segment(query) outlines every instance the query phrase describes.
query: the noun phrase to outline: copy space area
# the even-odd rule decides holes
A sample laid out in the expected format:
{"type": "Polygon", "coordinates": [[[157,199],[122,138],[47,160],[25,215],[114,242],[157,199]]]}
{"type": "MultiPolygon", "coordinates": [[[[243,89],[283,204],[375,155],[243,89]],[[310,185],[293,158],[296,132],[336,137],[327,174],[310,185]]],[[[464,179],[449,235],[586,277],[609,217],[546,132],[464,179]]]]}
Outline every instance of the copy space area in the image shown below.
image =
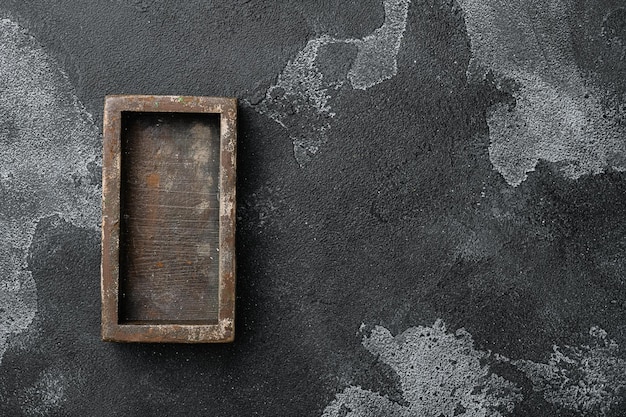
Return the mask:
{"type": "Polygon", "coordinates": [[[218,319],[219,245],[219,205],[220,119],[216,114],[133,112],[122,112],[121,156],[121,186],[119,324],[216,324],[218,319]]]}

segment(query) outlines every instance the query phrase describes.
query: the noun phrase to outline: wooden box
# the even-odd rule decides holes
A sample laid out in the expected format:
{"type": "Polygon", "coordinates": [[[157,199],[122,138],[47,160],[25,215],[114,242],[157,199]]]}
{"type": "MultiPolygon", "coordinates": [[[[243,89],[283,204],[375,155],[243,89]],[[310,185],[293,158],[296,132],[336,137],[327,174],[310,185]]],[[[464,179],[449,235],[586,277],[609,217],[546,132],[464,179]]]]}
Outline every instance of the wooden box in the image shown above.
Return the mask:
{"type": "Polygon", "coordinates": [[[102,296],[102,339],[106,341],[131,342],[171,342],[192,343],[231,342],[234,338],[235,287],[235,196],[236,174],[236,100],[230,98],[127,95],[106,97],[104,115],[102,254],[101,292],[102,296]]]}

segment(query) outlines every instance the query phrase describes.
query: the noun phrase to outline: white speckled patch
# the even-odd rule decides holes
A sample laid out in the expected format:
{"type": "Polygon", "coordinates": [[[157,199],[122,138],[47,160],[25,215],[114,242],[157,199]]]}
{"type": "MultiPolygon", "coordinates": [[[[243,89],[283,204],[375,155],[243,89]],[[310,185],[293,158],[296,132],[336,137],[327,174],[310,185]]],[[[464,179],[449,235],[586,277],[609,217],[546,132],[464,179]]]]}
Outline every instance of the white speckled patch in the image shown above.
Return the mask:
{"type": "Polygon", "coordinates": [[[350,386],[340,393],[324,410],[323,417],[426,416],[496,417],[509,415],[523,398],[519,386],[491,372],[489,363],[501,362],[511,364],[527,376],[534,391],[541,393],[546,401],[562,409],[566,409],[584,416],[604,417],[621,401],[626,389],[626,361],[619,357],[619,346],[599,327],[593,326],[589,331],[590,345],[555,347],[546,364],[523,359],[514,360],[475,349],[471,335],[462,328],[453,333],[447,331],[443,321],[437,320],[432,327],[415,326],[394,337],[386,328],[376,326],[369,337],[362,338],[364,347],[398,374],[406,404],[400,404],[378,393],[355,386],[350,386]]]}
{"type": "Polygon", "coordinates": [[[583,75],[575,63],[568,23],[568,14],[572,5],[570,0],[530,1],[515,0],[506,2],[498,0],[458,0],[464,12],[467,31],[471,41],[472,58],[467,71],[469,81],[482,82],[487,72],[492,72],[498,83],[513,81],[516,85],[512,93],[515,100],[515,106],[497,104],[490,109],[487,116],[490,140],[489,153],[492,164],[510,185],[516,186],[522,183],[540,160],[551,161],[566,178],[576,179],[584,175],[601,173],[608,169],[625,171],[626,144],[623,139],[626,129],[616,121],[618,116],[608,117],[603,105],[607,93],[594,86],[592,79],[583,75]]]}
{"type": "Polygon", "coordinates": [[[391,78],[397,74],[397,56],[406,26],[408,7],[411,0],[384,0],[385,20],[381,27],[362,39],[337,39],[326,35],[310,40],[307,44],[286,66],[278,78],[277,83],[269,88],[263,100],[255,106],[256,111],[266,115],[288,130],[294,146],[294,155],[300,166],[304,166],[327,140],[326,133],[331,127],[330,121],[334,114],[329,103],[333,96],[345,83],[345,77],[353,88],[364,90],[391,78]],[[338,44],[352,45],[357,49],[356,56],[346,76],[342,79],[327,79],[317,66],[318,55],[322,47],[338,44]]]}
{"type": "Polygon", "coordinates": [[[36,286],[27,264],[27,256],[37,224],[44,217],[58,215],[78,226],[97,230],[100,210],[100,190],[97,180],[100,165],[100,137],[92,119],[71,92],[72,88],[66,76],[46,54],[35,40],[9,19],[1,19],[0,24],[0,196],[2,203],[0,210],[0,361],[6,349],[9,336],[23,331],[30,325],[37,311],[37,295],[36,286]]]}
{"type": "Polygon", "coordinates": [[[471,335],[462,329],[452,333],[448,332],[443,322],[438,319],[432,327],[415,326],[394,337],[387,329],[377,325],[369,337],[363,337],[363,344],[367,350],[393,369],[400,379],[404,399],[409,405],[400,405],[377,393],[354,386],[346,388],[324,411],[324,417],[338,416],[357,417],[382,416],[457,416],[470,417],[503,416],[502,412],[510,412],[522,398],[519,388],[509,381],[491,372],[489,365],[485,363],[490,354],[475,349],[471,335]]]}
{"type": "Polygon", "coordinates": [[[518,360],[510,362],[526,374],[532,382],[534,390],[541,393],[546,401],[563,408],[578,412],[585,416],[594,416],[599,417],[607,415],[613,406],[622,401],[622,397],[626,387],[626,362],[618,357],[619,347],[614,341],[608,338],[605,331],[597,327],[591,327],[590,334],[594,340],[592,344],[578,347],[567,346],[561,347],[555,345],[547,363],[537,363],[526,360],[518,360]]]}
{"type": "Polygon", "coordinates": [[[26,416],[46,416],[58,410],[66,400],[66,393],[68,386],[68,380],[57,370],[48,369],[42,373],[36,383],[25,391],[22,395],[22,410],[26,416]]]}

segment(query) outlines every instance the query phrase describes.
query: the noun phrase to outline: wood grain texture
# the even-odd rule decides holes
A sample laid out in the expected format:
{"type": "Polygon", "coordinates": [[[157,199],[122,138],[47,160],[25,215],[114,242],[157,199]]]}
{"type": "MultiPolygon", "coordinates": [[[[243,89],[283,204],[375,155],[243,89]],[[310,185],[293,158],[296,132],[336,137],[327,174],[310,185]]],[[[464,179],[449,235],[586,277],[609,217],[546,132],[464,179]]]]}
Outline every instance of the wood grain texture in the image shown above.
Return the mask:
{"type": "Polygon", "coordinates": [[[222,97],[133,95],[114,95],[105,97],[103,128],[102,214],[102,258],[101,279],[102,315],[101,332],[102,340],[117,342],[186,343],[228,343],[234,341],[236,266],[235,240],[236,221],[237,99],[222,97]]]}
{"type": "Polygon", "coordinates": [[[219,303],[219,208],[220,120],[217,114],[122,112],[121,149],[120,289],[119,310],[119,324],[144,323],[217,324],[219,303]]]}

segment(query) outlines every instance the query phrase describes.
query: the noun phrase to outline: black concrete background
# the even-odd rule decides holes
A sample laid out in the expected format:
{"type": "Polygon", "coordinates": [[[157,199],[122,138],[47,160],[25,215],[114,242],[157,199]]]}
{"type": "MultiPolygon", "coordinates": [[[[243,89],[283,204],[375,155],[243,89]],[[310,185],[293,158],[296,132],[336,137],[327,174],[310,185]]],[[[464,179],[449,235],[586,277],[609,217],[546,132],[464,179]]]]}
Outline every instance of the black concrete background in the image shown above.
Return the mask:
{"type": "MultiPolygon", "coordinates": [[[[1,0],[0,10],[27,31],[68,75],[73,91],[100,127],[105,93],[233,96],[242,99],[239,111],[237,260],[238,264],[236,341],[229,345],[191,345],[110,344],[99,341],[99,234],[52,215],[38,222],[27,262],[37,286],[38,312],[31,326],[39,330],[27,336],[14,335],[0,366],[0,415],[102,415],[319,416],[341,391],[351,385],[378,393],[402,405],[405,401],[399,375],[363,348],[360,328],[381,325],[394,334],[442,319],[452,331],[463,327],[472,335],[475,348],[511,358],[545,362],[554,345],[582,345],[591,326],[600,326],[619,346],[626,344],[626,294],[623,282],[626,264],[617,262],[609,272],[602,267],[607,259],[622,259],[626,234],[626,181],[623,173],[607,172],[573,180],[560,175],[552,164],[541,161],[520,186],[510,187],[489,161],[488,107],[513,101],[511,93],[492,82],[469,83],[465,74],[472,52],[463,17],[448,1],[414,0],[409,6],[407,26],[398,55],[398,75],[366,90],[341,89],[334,98],[335,115],[328,140],[305,167],[298,166],[287,131],[245,102],[275,82],[286,64],[313,38],[325,33],[344,38],[363,38],[384,23],[382,1],[173,1],[1,0]],[[469,259],[458,254],[459,234],[478,230],[495,249],[491,255],[469,259]],[[62,383],[53,406],[34,408],[48,394],[31,389],[44,374],[53,372],[62,383]],[[493,207],[513,213],[506,225],[493,217],[493,207]],[[553,320],[545,319],[549,305],[553,320]]],[[[519,386],[524,398],[507,416],[595,415],[548,402],[525,375],[505,361],[491,369],[519,386]]],[[[584,25],[574,33],[579,68],[600,73],[602,82],[621,92],[624,74],[620,68],[608,69],[595,63],[602,51],[587,39],[584,25]]],[[[579,1],[576,5],[579,18],[615,6],[579,1]]],[[[626,409],[619,399],[597,415],[626,416],[626,409]]],[[[355,52],[346,47],[334,60],[350,60],[355,52]]]]}

